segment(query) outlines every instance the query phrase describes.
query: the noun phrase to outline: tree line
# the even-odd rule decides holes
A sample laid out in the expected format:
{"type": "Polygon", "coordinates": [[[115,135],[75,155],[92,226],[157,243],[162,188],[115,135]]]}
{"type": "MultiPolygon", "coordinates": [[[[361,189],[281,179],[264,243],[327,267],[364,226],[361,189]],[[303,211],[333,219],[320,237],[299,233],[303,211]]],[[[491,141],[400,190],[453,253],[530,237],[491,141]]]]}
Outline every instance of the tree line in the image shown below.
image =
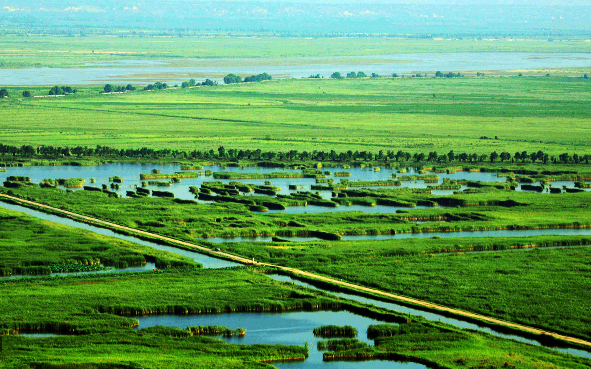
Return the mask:
{"type": "Polygon", "coordinates": [[[113,158],[174,158],[204,160],[235,160],[318,161],[349,162],[354,161],[391,161],[400,162],[467,163],[503,162],[512,163],[542,163],[546,164],[559,163],[589,164],[591,154],[563,153],[557,156],[546,153],[541,150],[532,152],[518,151],[513,154],[505,151],[498,153],[494,151],[488,154],[470,153],[465,152],[457,153],[452,150],[446,153],[439,153],[435,151],[427,153],[412,153],[401,150],[379,150],[378,152],[350,150],[341,152],[316,150],[310,151],[291,150],[281,152],[244,149],[227,149],[222,145],[216,150],[188,150],[154,149],[143,147],[139,149],[118,149],[99,145],[95,147],[79,146],[74,147],[44,146],[34,147],[30,145],[16,146],[0,144],[0,156],[8,156],[28,158],[38,157],[49,158],[80,157],[113,158]]]}
{"type": "Polygon", "coordinates": [[[254,75],[247,77],[243,79],[239,76],[234,74],[230,74],[224,77],[224,80],[223,78],[225,84],[230,84],[248,82],[260,82],[266,80],[271,80],[272,78],[269,74],[265,73],[261,73],[263,74],[254,75]]]}

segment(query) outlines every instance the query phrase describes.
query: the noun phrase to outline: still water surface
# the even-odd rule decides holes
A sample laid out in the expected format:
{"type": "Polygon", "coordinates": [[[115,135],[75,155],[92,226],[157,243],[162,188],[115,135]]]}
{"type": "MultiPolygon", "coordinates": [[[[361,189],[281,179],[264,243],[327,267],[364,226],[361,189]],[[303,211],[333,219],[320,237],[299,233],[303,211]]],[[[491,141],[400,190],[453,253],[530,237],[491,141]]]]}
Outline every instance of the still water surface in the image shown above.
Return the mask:
{"type": "Polygon", "coordinates": [[[179,327],[184,329],[188,326],[209,325],[222,325],[233,329],[239,327],[244,328],[247,332],[244,337],[218,337],[230,343],[241,344],[277,344],[302,346],[308,342],[309,356],[305,361],[289,362],[273,362],[272,365],[281,368],[305,368],[324,367],[332,369],[361,368],[371,365],[372,368],[401,368],[410,369],[427,368],[423,365],[414,363],[403,363],[392,361],[348,362],[322,362],[322,352],[317,350],[316,343],[324,339],[315,337],[312,332],[314,328],[324,325],[350,325],[356,327],[359,333],[357,339],[373,346],[373,340],[367,339],[367,327],[372,324],[380,324],[384,322],[343,311],[316,311],[312,312],[301,311],[284,313],[240,313],[205,315],[188,315],[183,316],[171,315],[158,315],[137,317],[141,329],[158,325],[179,327]]]}

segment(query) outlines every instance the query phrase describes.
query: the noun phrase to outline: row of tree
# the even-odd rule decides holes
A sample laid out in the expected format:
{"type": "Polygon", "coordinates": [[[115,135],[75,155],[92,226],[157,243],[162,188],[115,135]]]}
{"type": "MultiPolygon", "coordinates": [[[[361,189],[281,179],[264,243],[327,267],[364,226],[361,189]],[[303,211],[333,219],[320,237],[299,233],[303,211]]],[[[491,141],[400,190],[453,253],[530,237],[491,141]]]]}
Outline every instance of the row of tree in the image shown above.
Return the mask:
{"type": "Polygon", "coordinates": [[[154,84],[150,84],[145,87],[144,86],[144,90],[152,91],[153,90],[162,90],[167,88],[169,86],[165,83],[159,82],[155,82],[154,84]]]}
{"type": "Polygon", "coordinates": [[[59,95],[74,94],[78,91],[69,86],[53,86],[49,91],[48,95],[59,95]]]}
{"type": "Polygon", "coordinates": [[[129,84],[126,86],[115,86],[111,84],[106,84],[104,87],[104,91],[105,93],[118,92],[133,91],[137,88],[129,84]]]}
{"type": "Polygon", "coordinates": [[[271,80],[272,78],[269,74],[265,73],[261,73],[263,74],[254,75],[247,77],[243,79],[239,76],[234,74],[230,74],[224,77],[224,82],[225,84],[229,84],[247,82],[260,82],[266,80],[271,80]]]}
{"type": "MultiPolygon", "coordinates": [[[[463,75],[459,73],[455,73],[451,72],[445,74],[440,71],[437,71],[435,75],[435,77],[442,78],[459,78],[463,77],[463,75]]],[[[478,72],[478,76],[480,76],[480,72],[478,72]]],[[[484,75],[483,73],[482,75],[484,75]]]]}
{"type": "Polygon", "coordinates": [[[39,156],[47,158],[72,157],[129,158],[179,158],[202,159],[251,160],[306,161],[306,160],[344,162],[363,161],[432,162],[443,163],[462,162],[466,163],[497,162],[524,162],[561,163],[590,164],[591,155],[572,154],[564,153],[557,156],[552,156],[540,150],[529,153],[525,151],[512,153],[506,152],[485,154],[469,153],[456,153],[452,150],[444,154],[434,151],[427,153],[411,153],[400,150],[396,151],[390,150],[373,153],[369,151],[354,151],[350,150],[345,152],[327,151],[301,151],[293,150],[282,152],[269,151],[265,152],[259,149],[251,150],[226,149],[221,145],[217,151],[211,150],[197,150],[189,151],[165,149],[156,150],[144,147],[139,149],[118,149],[99,145],[94,148],[85,146],[67,147],[42,146],[34,147],[30,145],[14,146],[0,144],[0,156],[8,155],[24,157],[32,157],[39,156]]]}
{"type": "Polygon", "coordinates": [[[198,83],[194,80],[196,79],[191,79],[188,81],[182,82],[181,87],[184,88],[196,86],[212,86],[217,85],[217,82],[209,79],[206,79],[204,82],[198,83]]]}

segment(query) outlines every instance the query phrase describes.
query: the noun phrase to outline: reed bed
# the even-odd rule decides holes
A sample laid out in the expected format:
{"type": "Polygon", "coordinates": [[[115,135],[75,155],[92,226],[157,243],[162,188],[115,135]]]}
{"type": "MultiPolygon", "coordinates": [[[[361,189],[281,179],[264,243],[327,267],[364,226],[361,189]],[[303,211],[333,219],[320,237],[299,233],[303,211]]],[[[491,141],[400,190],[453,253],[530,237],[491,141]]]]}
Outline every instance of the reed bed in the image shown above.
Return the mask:
{"type": "Polygon", "coordinates": [[[198,173],[190,171],[185,171],[183,172],[176,172],[173,174],[151,173],[140,174],[140,180],[155,179],[162,179],[185,178],[196,178],[198,177],[198,173]]]}
{"type": "Polygon", "coordinates": [[[71,178],[67,179],[57,179],[55,180],[58,185],[61,185],[67,188],[81,188],[85,185],[85,180],[82,178],[71,178]]]}
{"type": "Polygon", "coordinates": [[[246,330],[242,328],[231,329],[227,327],[223,326],[215,325],[211,325],[207,326],[191,326],[186,329],[193,335],[206,335],[221,336],[230,337],[235,336],[242,337],[246,335],[246,330]]]}
{"type": "Polygon", "coordinates": [[[324,325],[326,326],[321,326],[313,329],[313,334],[316,336],[325,338],[330,337],[335,337],[339,336],[344,337],[353,337],[357,336],[358,332],[356,328],[348,325],[343,326],[329,325],[324,325]]]}

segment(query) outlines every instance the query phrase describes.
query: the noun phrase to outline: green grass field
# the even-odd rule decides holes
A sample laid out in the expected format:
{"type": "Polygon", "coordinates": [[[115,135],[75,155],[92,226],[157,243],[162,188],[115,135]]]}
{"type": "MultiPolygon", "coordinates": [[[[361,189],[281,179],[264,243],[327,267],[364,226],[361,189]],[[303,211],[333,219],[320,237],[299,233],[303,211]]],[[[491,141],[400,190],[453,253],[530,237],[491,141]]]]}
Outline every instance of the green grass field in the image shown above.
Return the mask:
{"type": "Polygon", "coordinates": [[[152,92],[142,91],[116,95],[99,95],[97,88],[85,87],[76,95],[53,99],[21,98],[19,90],[14,90],[11,97],[0,102],[0,142],[13,145],[97,146],[104,145],[120,148],[136,148],[143,147],[194,150],[225,148],[276,150],[373,150],[401,150],[427,153],[431,151],[445,153],[450,150],[481,153],[527,151],[544,151],[554,155],[586,151],[591,140],[591,131],[588,126],[591,80],[579,78],[512,77],[450,79],[423,78],[342,80],[288,80],[152,92]],[[499,140],[482,140],[483,136],[499,140]]]}

